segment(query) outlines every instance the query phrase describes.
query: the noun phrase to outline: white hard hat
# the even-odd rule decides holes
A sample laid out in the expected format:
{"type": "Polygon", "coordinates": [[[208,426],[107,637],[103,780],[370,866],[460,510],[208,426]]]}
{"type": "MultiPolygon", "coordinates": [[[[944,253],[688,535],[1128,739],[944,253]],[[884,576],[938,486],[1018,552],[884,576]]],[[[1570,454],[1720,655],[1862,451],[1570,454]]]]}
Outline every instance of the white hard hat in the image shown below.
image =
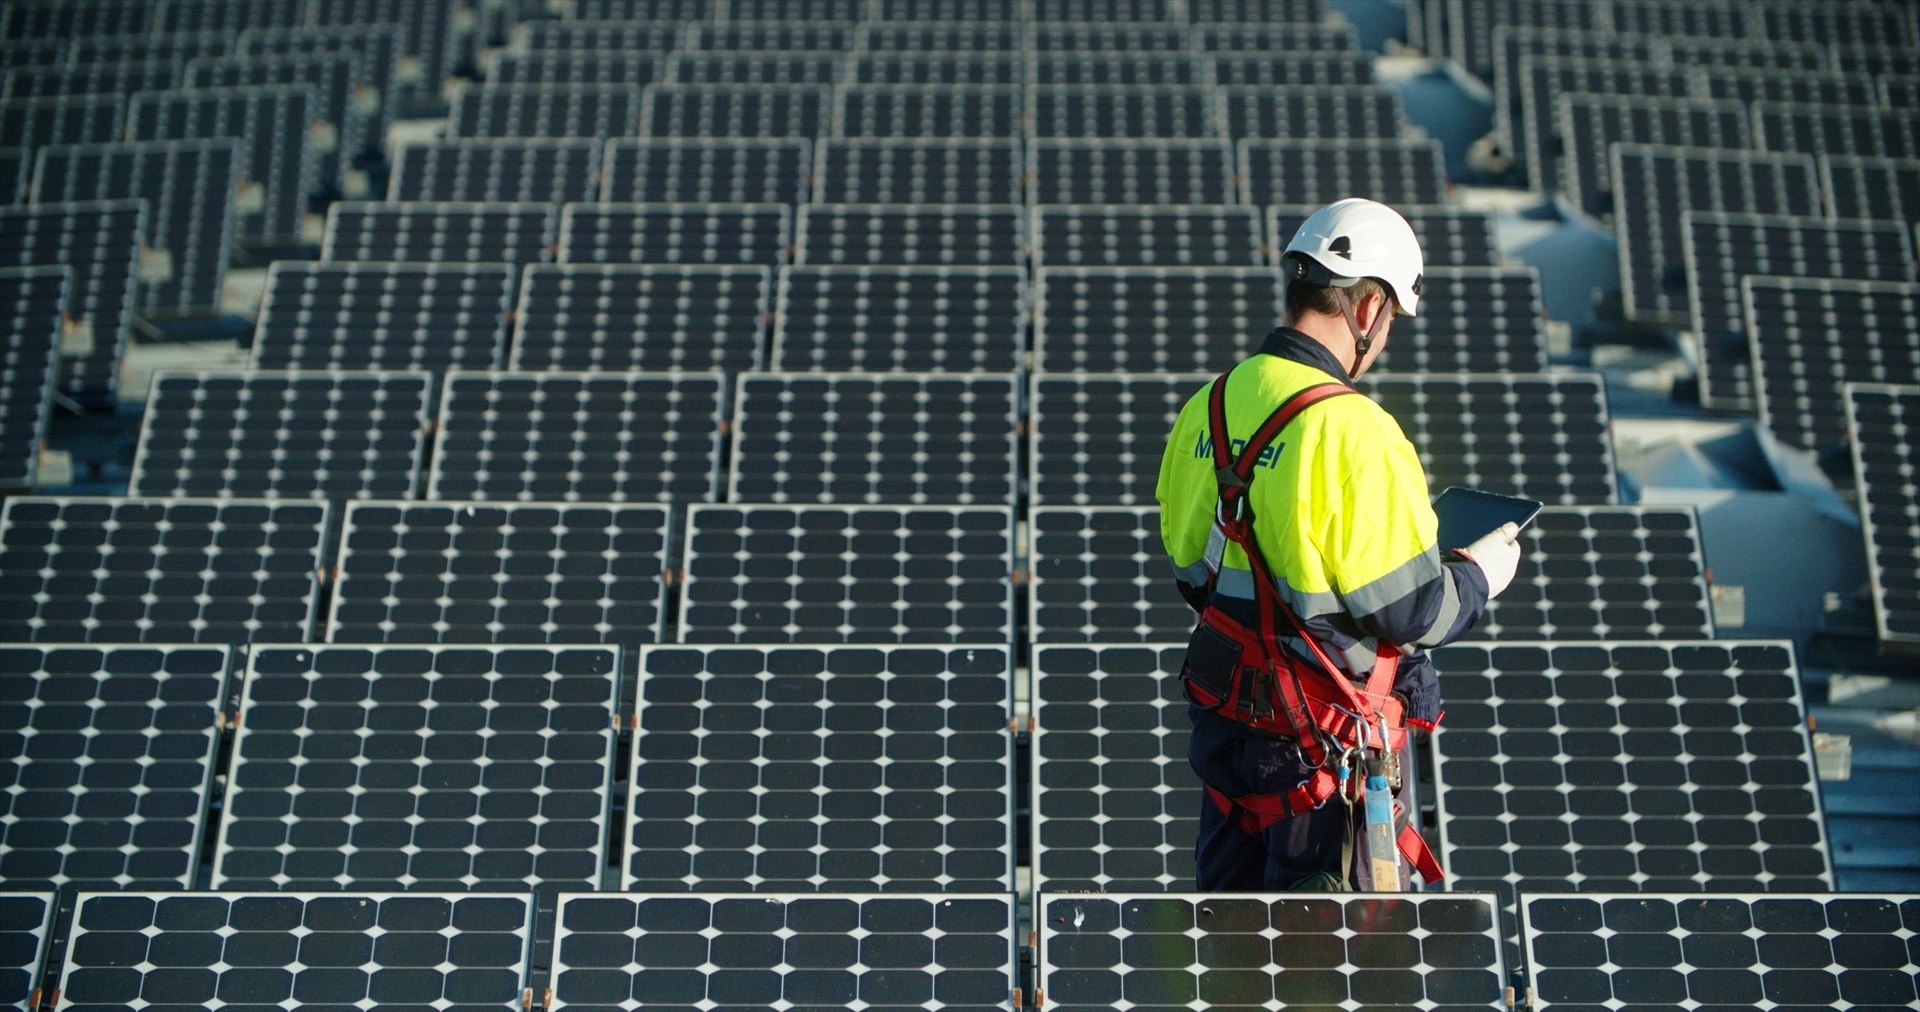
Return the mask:
{"type": "Polygon", "coordinates": [[[1405,219],[1393,209],[1375,201],[1357,197],[1342,199],[1317,210],[1302,223],[1285,250],[1282,261],[1284,277],[1332,287],[1349,287],[1362,278],[1374,278],[1384,284],[1397,305],[1399,315],[1416,316],[1422,285],[1424,261],[1417,237],[1405,219]]]}

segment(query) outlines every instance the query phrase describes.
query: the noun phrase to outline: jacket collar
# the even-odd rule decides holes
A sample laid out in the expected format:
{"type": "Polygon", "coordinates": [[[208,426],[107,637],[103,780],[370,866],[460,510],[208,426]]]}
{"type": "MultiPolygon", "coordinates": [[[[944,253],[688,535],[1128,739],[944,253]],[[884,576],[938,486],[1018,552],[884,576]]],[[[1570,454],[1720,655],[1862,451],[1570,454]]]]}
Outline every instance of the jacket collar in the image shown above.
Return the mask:
{"type": "Polygon", "coordinates": [[[1351,385],[1346,370],[1330,350],[1302,332],[1286,326],[1279,326],[1269,333],[1258,350],[1259,354],[1271,355],[1319,369],[1341,383],[1351,385]]]}

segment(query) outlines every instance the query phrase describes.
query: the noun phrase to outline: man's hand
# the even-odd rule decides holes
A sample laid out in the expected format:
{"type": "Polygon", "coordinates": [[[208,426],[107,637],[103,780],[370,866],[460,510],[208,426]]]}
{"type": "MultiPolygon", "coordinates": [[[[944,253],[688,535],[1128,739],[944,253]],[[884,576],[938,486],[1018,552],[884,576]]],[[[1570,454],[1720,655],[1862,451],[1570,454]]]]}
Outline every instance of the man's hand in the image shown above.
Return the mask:
{"type": "Polygon", "coordinates": [[[1455,550],[1461,555],[1477,564],[1483,571],[1488,582],[1490,599],[1497,597],[1512,583],[1520,556],[1520,548],[1517,542],[1520,531],[1518,524],[1509,522],[1488,533],[1464,548],[1455,550]]]}

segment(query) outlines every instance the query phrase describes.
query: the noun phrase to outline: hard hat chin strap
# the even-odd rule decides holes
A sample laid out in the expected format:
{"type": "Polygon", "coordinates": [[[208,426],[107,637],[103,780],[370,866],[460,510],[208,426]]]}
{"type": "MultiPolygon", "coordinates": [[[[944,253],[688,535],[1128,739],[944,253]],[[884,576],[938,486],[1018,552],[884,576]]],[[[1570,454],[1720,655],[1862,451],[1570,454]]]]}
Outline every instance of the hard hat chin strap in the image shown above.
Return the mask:
{"type": "Polygon", "coordinates": [[[1355,353],[1353,362],[1349,369],[1349,379],[1356,378],[1376,337],[1390,315],[1390,310],[1384,305],[1369,328],[1363,334],[1345,289],[1334,287],[1333,292],[1349,327],[1355,343],[1355,353]]]}

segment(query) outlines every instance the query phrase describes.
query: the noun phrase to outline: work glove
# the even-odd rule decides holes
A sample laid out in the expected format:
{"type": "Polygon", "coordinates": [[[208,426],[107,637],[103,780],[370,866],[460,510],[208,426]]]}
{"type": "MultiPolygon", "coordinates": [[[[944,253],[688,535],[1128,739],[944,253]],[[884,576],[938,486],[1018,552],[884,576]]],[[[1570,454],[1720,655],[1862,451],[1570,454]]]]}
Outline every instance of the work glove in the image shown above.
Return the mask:
{"type": "Polygon", "coordinates": [[[1489,587],[1489,599],[1497,597],[1512,583],[1521,553],[1517,540],[1521,529],[1517,524],[1509,521],[1456,552],[1481,567],[1489,587]]]}

